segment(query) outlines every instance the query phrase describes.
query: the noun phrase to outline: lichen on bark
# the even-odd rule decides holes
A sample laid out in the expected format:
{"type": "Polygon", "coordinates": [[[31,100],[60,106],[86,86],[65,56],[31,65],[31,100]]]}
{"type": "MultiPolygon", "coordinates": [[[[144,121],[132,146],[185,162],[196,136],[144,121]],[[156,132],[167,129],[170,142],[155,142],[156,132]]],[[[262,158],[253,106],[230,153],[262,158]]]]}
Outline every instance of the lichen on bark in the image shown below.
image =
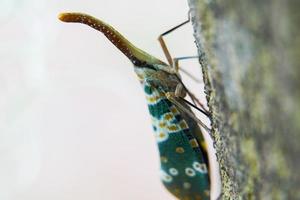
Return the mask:
{"type": "Polygon", "coordinates": [[[212,114],[212,134],[217,154],[222,181],[222,199],[300,199],[300,175],[299,171],[300,163],[299,157],[300,153],[300,66],[300,14],[298,10],[300,2],[296,0],[253,1],[247,0],[243,1],[233,0],[224,1],[216,0],[188,0],[191,11],[195,37],[203,73],[208,105],[212,114]]]}

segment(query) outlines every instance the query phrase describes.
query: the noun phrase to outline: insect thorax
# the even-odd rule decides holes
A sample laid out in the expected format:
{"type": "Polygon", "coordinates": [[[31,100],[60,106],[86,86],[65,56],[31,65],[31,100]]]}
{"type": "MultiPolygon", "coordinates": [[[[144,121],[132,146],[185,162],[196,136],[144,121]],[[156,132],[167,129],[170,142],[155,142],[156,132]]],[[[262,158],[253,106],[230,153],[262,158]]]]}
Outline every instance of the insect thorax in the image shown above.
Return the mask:
{"type": "Polygon", "coordinates": [[[177,75],[173,73],[170,73],[169,66],[159,65],[152,65],[148,66],[142,67],[138,66],[135,66],[134,68],[136,75],[137,73],[138,78],[142,85],[147,85],[157,89],[164,93],[169,92],[175,92],[176,86],[181,83],[180,82],[177,75]]]}

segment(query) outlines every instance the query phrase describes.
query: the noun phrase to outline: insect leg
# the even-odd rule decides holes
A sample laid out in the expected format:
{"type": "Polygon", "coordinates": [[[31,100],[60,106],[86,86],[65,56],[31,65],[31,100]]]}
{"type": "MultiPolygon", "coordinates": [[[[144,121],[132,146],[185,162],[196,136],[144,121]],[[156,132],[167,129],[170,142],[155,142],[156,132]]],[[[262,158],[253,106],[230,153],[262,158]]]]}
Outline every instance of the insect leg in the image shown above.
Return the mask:
{"type": "Polygon", "coordinates": [[[158,40],[166,57],[168,61],[169,65],[173,67],[173,60],[168,49],[164,40],[163,37],[164,36],[168,34],[182,26],[188,23],[189,21],[190,23],[190,13],[188,16],[188,20],[185,21],[178,25],[163,33],[158,37],[158,40]]]}
{"type": "Polygon", "coordinates": [[[188,101],[181,97],[179,97],[180,99],[190,106],[194,108],[202,113],[208,117],[211,117],[210,113],[205,110],[203,110],[199,108],[192,103],[188,101]]]}
{"type": "MultiPolygon", "coordinates": [[[[159,42],[166,57],[170,66],[176,69],[175,70],[177,73],[179,69],[179,64],[178,61],[181,60],[189,59],[200,58],[197,56],[179,57],[173,59],[169,51],[163,38],[163,36],[164,36],[172,32],[182,26],[190,22],[190,12],[188,15],[188,20],[185,21],[180,24],[161,34],[158,38],[159,42]]],[[[194,105],[197,104],[205,111],[205,112],[208,117],[209,114],[207,113],[209,113],[202,103],[187,89],[179,77],[178,77],[184,89],[185,89],[192,100],[194,104],[193,107],[198,107],[194,105]]],[[[200,80],[193,76],[185,70],[181,69],[180,70],[182,71],[189,76],[194,80],[197,82],[201,82],[200,80]]]]}
{"type": "Polygon", "coordinates": [[[177,99],[176,101],[176,97],[174,93],[168,92],[165,94],[167,99],[176,105],[180,110],[184,112],[192,118],[201,126],[210,134],[211,132],[211,130],[199,119],[188,109],[183,106],[177,99]]]}
{"type": "Polygon", "coordinates": [[[210,117],[209,111],[205,108],[205,107],[195,95],[189,91],[180,78],[177,75],[177,78],[180,83],[180,84],[177,85],[175,92],[175,96],[183,99],[191,106],[195,108],[206,115],[206,116],[210,117]],[[179,94],[185,94],[183,93],[187,93],[192,100],[193,103],[192,103],[189,102],[182,97],[185,97],[179,94]],[[203,109],[201,109],[196,106],[198,104],[201,108],[203,109]],[[184,90],[184,92],[183,92],[179,90],[184,90]]]}
{"type": "MultiPolygon", "coordinates": [[[[197,82],[201,82],[201,81],[186,71],[181,68],[179,68],[179,64],[178,62],[179,60],[183,60],[199,58],[198,56],[187,56],[185,57],[181,57],[175,58],[173,59],[174,63],[174,65],[176,72],[180,69],[180,70],[184,72],[194,80],[197,82]]],[[[204,111],[205,111],[207,116],[208,116],[209,111],[205,108],[203,104],[198,100],[194,94],[189,91],[188,90],[185,86],[180,78],[178,76],[178,79],[186,90],[188,94],[192,100],[195,105],[193,105],[194,108],[197,103],[204,111]]],[[[198,110],[200,109],[198,108],[197,108],[198,110]]]]}
{"type": "Polygon", "coordinates": [[[179,70],[186,74],[188,76],[193,80],[198,83],[199,83],[203,82],[197,78],[190,73],[184,69],[179,67],[179,61],[182,60],[192,59],[199,58],[199,56],[188,56],[184,57],[179,57],[173,58],[173,64],[176,72],[180,71],[179,70]]]}
{"type": "MultiPolygon", "coordinates": [[[[158,40],[161,46],[166,58],[167,58],[168,62],[171,67],[175,68],[176,72],[178,72],[179,68],[178,62],[179,60],[190,59],[199,58],[199,56],[192,56],[182,57],[172,58],[164,40],[163,37],[164,36],[170,33],[184,25],[190,22],[190,14],[189,12],[188,18],[189,19],[185,21],[178,25],[163,33],[158,37],[158,40]]],[[[190,74],[190,73],[183,69],[180,69],[182,72],[186,74],[190,77],[197,82],[202,82],[194,76],[190,74]]]]}

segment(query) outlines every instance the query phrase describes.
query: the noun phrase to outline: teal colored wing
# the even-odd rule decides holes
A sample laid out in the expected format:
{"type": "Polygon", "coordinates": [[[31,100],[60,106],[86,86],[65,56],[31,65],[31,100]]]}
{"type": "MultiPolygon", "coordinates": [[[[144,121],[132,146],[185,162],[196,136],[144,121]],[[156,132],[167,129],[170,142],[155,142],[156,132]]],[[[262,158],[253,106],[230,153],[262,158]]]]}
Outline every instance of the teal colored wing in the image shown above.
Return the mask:
{"type": "Polygon", "coordinates": [[[176,107],[168,100],[167,100],[159,89],[145,85],[144,88],[147,96],[148,106],[152,119],[153,128],[155,132],[155,136],[158,146],[161,159],[161,178],[166,188],[177,197],[181,199],[188,199],[192,200],[203,199],[209,199],[209,177],[207,167],[206,153],[202,150],[198,140],[194,135],[194,131],[199,129],[196,123],[192,123],[191,121],[187,121],[187,116],[182,115],[176,107]]]}

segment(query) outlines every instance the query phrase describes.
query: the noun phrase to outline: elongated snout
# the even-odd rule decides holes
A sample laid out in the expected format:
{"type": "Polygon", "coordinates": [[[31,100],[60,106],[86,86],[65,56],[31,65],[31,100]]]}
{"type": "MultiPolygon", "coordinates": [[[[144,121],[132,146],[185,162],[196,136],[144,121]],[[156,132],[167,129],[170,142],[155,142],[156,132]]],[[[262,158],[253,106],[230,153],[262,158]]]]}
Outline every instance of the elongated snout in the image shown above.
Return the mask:
{"type": "Polygon", "coordinates": [[[129,58],[132,63],[136,66],[142,66],[148,64],[161,64],[166,65],[165,63],[136,47],[131,43],[123,36],[111,26],[102,21],[91,16],[86,14],[73,12],[71,13],[61,13],[58,17],[61,21],[66,22],[82,23],[87,25],[103,33],[121,52],[129,58]]]}

